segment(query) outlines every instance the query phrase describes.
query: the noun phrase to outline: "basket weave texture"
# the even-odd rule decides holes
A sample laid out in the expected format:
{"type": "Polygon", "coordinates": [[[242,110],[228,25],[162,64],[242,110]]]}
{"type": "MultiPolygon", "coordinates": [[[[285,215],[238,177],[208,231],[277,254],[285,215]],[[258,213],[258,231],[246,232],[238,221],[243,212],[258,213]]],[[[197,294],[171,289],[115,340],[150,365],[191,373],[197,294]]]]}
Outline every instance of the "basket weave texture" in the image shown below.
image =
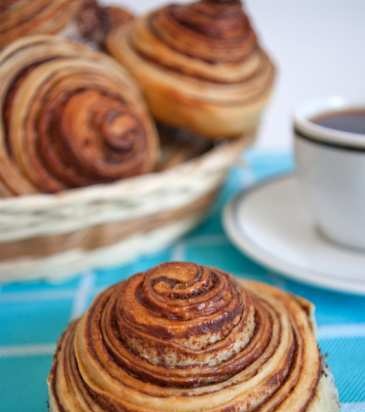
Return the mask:
{"type": "Polygon", "coordinates": [[[218,145],[199,157],[165,171],[123,180],[115,183],[84,188],[53,195],[36,195],[0,200],[0,281],[22,280],[40,278],[56,279],[87,270],[94,267],[113,265],[133,259],[142,254],[156,250],[169,244],[196,224],[212,202],[230,167],[238,158],[242,150],[251,139],[244,137],[238,140],[218,145]]]}

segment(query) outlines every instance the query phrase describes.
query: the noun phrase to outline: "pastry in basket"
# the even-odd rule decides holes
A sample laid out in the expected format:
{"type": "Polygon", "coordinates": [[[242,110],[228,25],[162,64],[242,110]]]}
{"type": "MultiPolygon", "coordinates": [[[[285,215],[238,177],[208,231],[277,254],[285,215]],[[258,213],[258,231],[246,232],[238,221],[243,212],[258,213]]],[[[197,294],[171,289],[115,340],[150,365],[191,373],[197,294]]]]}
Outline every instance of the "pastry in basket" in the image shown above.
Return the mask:
{"type": "Polygon", "coordinates": [[[105,55],[95,52],[82,44],[75,44],[56,36],[39,36],[26,37],[11,44],[0,53],[0,101],[2,117],[0,123],[0,184],[2,195],[19,195],[37,192],[50,193],[98,183],[105,183],[141,174],[151,171],[157,160],[159,143],[155,129],[136,85],[121,66],[105,55]]]}
{"type": "Polygon", "coordinates": [[[62,31],[76,15],[80,8],[83,0],[0,0],[0,48],[21,37],[34,34],[53,34],[62,31]]]}
{"type": "Polygon", "coordinates": [[[272,62],[261,46],[249,19],[242,7],[240,0],[202,0],[187,4],[171,4],[136,19],[130,24],[112,31],[106,41],[107,50],[134,75],[143,89],[152,112],[158,120],[172,126],[184,128],[198,134],[212,138],[228,138],[252,133],[256,130],[263,110],[271,93],[275,71],[272,62]]]}
{"type": "Polygon", "coordinates": [[[219,270],[190,263],[166,263],[134,276],[104,291],[81,318],[69,326],[60,341],[49,378],[50,407],[52,412],[124,411],[143,412],[225,412],[232,411],[339,412],[335,386],[321,356],[315,339],[311,305],[305,301],[266,285],[254,282],[235,280],[229,275],[219,270]]]}
{"type": "Polygon", "coordinates": [[[128,10],[122,7],[110,5],[101,5],[95,0],[0,0],[0,49],[15,40],[21,37],[38,34],[52,34],[61,33],[68,37],[82,41],[86,40],[94,47],[102,46],[105,38],[109,31],[132,20],[133,14],[128,10]]]}

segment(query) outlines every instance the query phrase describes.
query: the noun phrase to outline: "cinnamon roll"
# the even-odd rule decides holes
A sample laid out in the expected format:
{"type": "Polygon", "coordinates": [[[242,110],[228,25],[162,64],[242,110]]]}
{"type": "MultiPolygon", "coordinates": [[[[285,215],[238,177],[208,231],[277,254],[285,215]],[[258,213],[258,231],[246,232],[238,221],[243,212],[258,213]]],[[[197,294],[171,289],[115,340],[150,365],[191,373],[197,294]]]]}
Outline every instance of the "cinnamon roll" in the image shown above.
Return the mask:
{"type": "Polygon", "coordinates": [[[49,378],[50,407],[53,412],[113,411],[154,412],[214,412],[233,411],[338,412],[339,408],[334,384],[324,365],[315,339],[310,303],[260,283],[236,280],[219,270],[190,263],[166,263],[139,274],[104,291],[81,318],[69,326],[60,341],[49,378]]]}
{"type": "Polygon", "coordinates": [[[0,48],[21,37],[34,34],[52,34],[57,33],[64,29],[75,16],[81,7],[83,0],[1,0],[0,5],[0,48]]]}
{"type": "Polygon", "coordinates": [[[3,187],[1,191],[11,195],[17,195],[38,192],[50,193],[93,184],[108,182],[148,172],[154,167],[158,152],[158,141],[155,129],[142,101],[138,88],[123,69],[111,59],[80,44],[75,44],[54,36],[31,36],[19,40],[6,48],[0,55],[0,104],[1,110],[0,133],[0,183],[3,187]]]}
{"type": "Polygon", "coordinates": [[[166,6],[134,20],[134,22],[111,32],[106,41],[106,46],[110,53],[128,69],[136,78],[144,91],[151,110],[157,119],[169,125],[188,129],[193,132],[211,138],[226,138],[254,132],[258,125],[262,111],[271,93],[275,71],[272,62],[259,43],[257,37],[249,19],[242,8],[241,0],[201,0],[187,5],[173,4],[166,6]]]}

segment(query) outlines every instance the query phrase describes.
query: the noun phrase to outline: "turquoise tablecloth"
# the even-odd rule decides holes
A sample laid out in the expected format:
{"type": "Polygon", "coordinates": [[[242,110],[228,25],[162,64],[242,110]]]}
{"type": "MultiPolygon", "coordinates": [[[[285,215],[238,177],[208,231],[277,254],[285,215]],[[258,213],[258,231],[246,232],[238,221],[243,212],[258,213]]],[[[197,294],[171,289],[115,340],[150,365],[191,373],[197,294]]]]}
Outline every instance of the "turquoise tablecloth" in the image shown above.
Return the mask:
{"type": "Polygon", "coordinates": [[[107,286],[134,273],[166,260],[189,260],[219,267],[240,276],[264,281],[303,296],[313,301],[317,307],[316,313],[319,326],[319,336],[321,348],[327,356],[338,386],[344,411],[365,411],[365,298],[331,292],[304,285],[288,280],[245,257],[230,244],[222,229],[221,218],[222,207],[229,198],[240,189],[270,175],[290,169],[292,165],[291,158],[283,154],[251,153],[247,155],[248,164],[246,168],[233,170],[218,201],[205,221],[195,230],[172,247],[153,255],[144,257],[127,265],[110,270],[99,270],[75,277],[68,281],[56,284],[39,282],[0,285],[0,411],[13,412],[41,412],[47,410],[46,378],[57,339],[70,320],[80,315],[89,304],[95,295],[107,286]]]}

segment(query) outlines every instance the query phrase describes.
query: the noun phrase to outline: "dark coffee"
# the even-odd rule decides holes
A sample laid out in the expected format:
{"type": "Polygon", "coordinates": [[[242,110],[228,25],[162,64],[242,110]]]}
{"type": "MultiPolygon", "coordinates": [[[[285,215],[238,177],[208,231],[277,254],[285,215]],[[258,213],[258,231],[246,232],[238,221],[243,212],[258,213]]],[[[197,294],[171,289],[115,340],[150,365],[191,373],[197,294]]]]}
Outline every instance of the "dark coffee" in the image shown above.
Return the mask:
{"type": "Polygon", "coordinates": [[[328,112],[317,116],[311,119],[312,122],[319,125],[324,127],[341,131],[353,133],[358,134],[365,134],[365,108],[363,109],[351,109],[342,111],[328,112]]]}

